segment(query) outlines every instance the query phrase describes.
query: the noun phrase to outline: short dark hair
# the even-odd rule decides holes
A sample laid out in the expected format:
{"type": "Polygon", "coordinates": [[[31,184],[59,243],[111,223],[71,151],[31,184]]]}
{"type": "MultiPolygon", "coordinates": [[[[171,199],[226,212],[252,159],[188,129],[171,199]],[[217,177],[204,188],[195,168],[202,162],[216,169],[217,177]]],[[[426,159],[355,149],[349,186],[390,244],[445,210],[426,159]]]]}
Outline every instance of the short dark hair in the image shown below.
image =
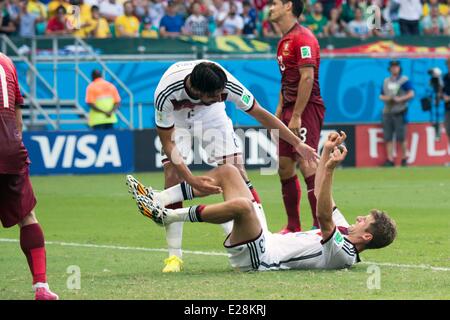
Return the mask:
{"type": "Polygon", "coordinates": [[[102,74],[100,70],[96,69],[95,68],[92,72],[91,76],[92,78],[92,80],[94,80],[98,78],[101,78],[102,76],[102,74]]]}
{"type": "Polygon", "coordinates": [[[389,66],[391,67],[394,66],[399,66],[401,65],[399,60],[393,60],[389,62],[389,66]]]}
{"type": "Polygon", "coordinates": [[[227,81],[227,77],[225,73],[221,67],[214,63],[208,62],[203,62],[196,65],[190,75],[190,81],[193,88],[203,93],[213,93],[224,89],[227,81]]]}
{"type": "Polygon", "coordinates": [[[371,223],[367,231],[371,233],[373,237],[371,241],[365,245],[365,249],[376,249],[385,247],[392,243],[395,238],[397,234],[397,230],[395,221],[390,218],[385,212],[373,208],[370,212],[375,221],[371,223]]]}
{"type": "Polygon", "coordinates": [[[65,7],[61,5],[57,7],[56,11],[57,15],[59,13],[63,13],[64,15],[67,14],[67,11],[65,7]]]}
{"type": "Polygon", "coordinates": [[[302,0],[281,0],[283,4],[285,4],[289,2],[292,2],[292,12],[294,15],[294,16],[298,18],[303,13],[304,7],[304,1],[302,0]]]}

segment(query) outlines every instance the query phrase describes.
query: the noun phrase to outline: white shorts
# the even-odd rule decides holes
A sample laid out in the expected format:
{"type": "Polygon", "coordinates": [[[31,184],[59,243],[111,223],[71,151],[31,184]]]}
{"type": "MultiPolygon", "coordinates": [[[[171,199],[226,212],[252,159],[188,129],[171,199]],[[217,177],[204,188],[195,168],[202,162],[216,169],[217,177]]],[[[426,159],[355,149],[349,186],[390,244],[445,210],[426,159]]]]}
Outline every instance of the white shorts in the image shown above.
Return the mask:
{"type": "MultiPolygon", "coordinates": [[[[179,152],[187,163],[191,163],[193,155],[194,138],[198,141],[199,153],[206,162],[210,164],[221,164],[223,160],[227,157],[238,155],[242,153],[240,142],[234,131],[233,124],[227,116],[225,119],[210,121],[199,121],[191,123],[187,125],[175,125],[175,143],[179,152]]],[[[162,163],[164,164],[169,161],[166,155],[163,153],[162,163]]]]}
{"type": "Polygon", "coordinates": [[[229,258],[231,266],[241,271],[255,271],[259,269],[261,262],[264,258],[264,255],[266,251],[265,244],[265,234],[261,229],[261,231],[257,238],[241,243],[231,246],[229,240],[230,235],[229,234],[224,243],[224,246],[229,254],[230,254],[229,258]]]}
{"type": "Polygon", "coordinates": [[[262,206],[254,202],[253,204],[259,221],[261,226],[261,232],[256,238],[239,244],[231,245],[229,239],[230,235],[228,235],[223,244],[229,254],[230,254],[229,259],[232,267],[240,270],[241,271],[247,271],[258,270],[262,261],[266,260],[265,256],[267,251],[266,246],[266,237],[269,232],[268,231],[265,215],[262,206]]]}

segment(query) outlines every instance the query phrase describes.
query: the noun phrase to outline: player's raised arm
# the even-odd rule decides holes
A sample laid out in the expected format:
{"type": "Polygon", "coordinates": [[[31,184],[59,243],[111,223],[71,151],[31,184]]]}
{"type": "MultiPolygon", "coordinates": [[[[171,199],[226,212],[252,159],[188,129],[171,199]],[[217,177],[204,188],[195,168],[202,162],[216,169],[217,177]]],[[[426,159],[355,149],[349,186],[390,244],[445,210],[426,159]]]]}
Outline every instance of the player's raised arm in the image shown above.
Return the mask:
{"type": "MultiPolygon", "coordinates": [[[[339,145],[346,140],[346,135],[344,131],[340,131],[340,133],[336,132],[332,132],[328,134],[327,140],[324,144],[320,159],[315,176],[315,186],[314,193],[317,198],[320,191],[320,187],[323,177],[325,170],[325,165],[329,159],[334,147],[339,145]]],[[[335,206],[334,201],[333,202],[333,206],[335,206]]]]}
{"type": "Polygon", "coordinates": [[[323,239],[328,239],[333,233],[335,226],[332,218],[332,214],[334,203],[332,195],[332,187],[334,170],[345,158],[347,154],[347,149],[339,144],[345,139],[345,132],[343,135],[337,138],[328,140],[325,145],[320,163],[318,172],[321,177],[317,186],[319,189],[317,200],[317,215],[322,233],[323,239]]]}

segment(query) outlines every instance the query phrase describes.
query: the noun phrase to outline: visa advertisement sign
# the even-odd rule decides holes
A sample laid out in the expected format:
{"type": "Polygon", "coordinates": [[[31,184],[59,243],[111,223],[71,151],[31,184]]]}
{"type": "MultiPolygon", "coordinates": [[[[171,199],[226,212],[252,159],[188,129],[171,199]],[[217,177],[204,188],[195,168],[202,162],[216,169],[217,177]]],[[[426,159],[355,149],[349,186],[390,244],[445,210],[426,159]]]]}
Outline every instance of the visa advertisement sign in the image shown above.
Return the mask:
{"type": "Polygon", "coordinates": [[[108,131],[78,131],[72,132],[68,131],[52,132],[24,132],[23,139],[24,143],[28,150],[31,161],[30,174],[77,174],[100,173],[119,173],[130,172],[134,170],[134,146],[133,133],[129,131],[106,130],[108,131]]]}

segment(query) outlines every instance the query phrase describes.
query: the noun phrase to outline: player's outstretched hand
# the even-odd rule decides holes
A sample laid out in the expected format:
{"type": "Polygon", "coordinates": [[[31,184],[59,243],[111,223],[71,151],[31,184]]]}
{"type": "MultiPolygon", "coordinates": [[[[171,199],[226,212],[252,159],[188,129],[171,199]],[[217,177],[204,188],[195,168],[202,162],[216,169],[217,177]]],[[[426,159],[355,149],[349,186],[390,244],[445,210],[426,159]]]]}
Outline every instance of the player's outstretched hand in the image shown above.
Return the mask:
{"type": "Polygon", "coordinates": [[[304,143],[300,143],[295,146],[296,151],[304,160],[313,162],[317,163],[318,162],[320,158],[315,149],[311,147],[304,143]]]}
{"type": "Polygon", "coordinates": [[[213,178],[206,176],[194,176],[188,181],[187,182],[196,190],[197,190],[206,195],[213,194],[217,194],[222,192],[222,190],[219,186],[215,186],[214,183],[215,180],[213,178]]]}
{"type": "Polygon", "coordinates": [[[326,168],[334,170],[345,158],[348,152],[346,147],[343,145],[339,145],[334,147],[333,151],[330,156],[329,160],[325,163],[326,168]]]}

